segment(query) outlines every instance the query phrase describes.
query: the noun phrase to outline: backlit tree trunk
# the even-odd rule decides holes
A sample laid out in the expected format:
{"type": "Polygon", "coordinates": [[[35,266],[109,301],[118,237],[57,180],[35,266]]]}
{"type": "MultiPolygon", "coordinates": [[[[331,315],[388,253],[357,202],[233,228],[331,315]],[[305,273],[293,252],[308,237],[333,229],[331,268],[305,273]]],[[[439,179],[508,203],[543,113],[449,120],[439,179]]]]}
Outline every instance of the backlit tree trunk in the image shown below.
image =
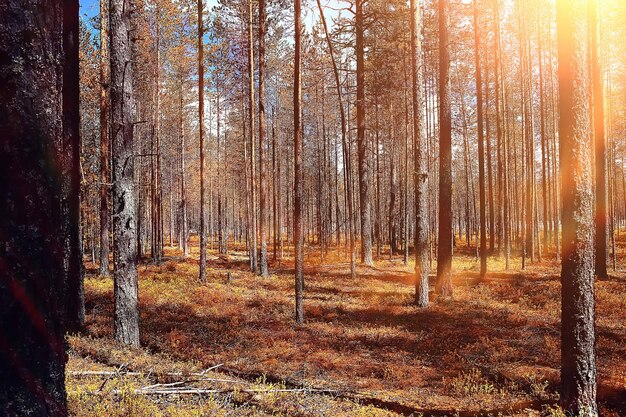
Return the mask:
{"type": "Polygon", "coordinates": [[[595,324],[594,281],[594,241],[592,163],[589,140],[591,129],[589,107],[590,78],[588,73],[587,54],[588,41],[585,20],[588,4],[588,0],[557,1],[558,82],[559,92],[559,126],[562,210],[562,263],[561,280],[562,284],[561,375],[561,406],[573,415],[594,417],[598,415],[596,400],[595,324]]]}
{"type": "Polygon", "coordinates": [[[452,133],[450,99],[450,65],[448,28],[449,22],[449,0],[439,0],[439,110],[440,142],[439,171],[439,221],[436,292],[444,296],[452,296],[452,278],[451,274],[452,260],[452,222],[453,218],[452,207],[452,161],[451,138],[452,133]]]}

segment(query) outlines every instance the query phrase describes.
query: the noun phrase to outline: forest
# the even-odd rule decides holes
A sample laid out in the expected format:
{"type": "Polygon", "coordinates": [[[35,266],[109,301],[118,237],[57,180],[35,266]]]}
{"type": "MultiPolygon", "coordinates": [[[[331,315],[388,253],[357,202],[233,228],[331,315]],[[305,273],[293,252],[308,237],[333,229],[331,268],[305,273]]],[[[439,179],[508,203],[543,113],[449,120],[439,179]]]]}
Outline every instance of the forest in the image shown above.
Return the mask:
{"type": "Polygon", "coordinates": [[[626,1],[609,0],[0,0],[0,417],[374,416],[473,417],[485,416],[626,417],[626,1]]]}

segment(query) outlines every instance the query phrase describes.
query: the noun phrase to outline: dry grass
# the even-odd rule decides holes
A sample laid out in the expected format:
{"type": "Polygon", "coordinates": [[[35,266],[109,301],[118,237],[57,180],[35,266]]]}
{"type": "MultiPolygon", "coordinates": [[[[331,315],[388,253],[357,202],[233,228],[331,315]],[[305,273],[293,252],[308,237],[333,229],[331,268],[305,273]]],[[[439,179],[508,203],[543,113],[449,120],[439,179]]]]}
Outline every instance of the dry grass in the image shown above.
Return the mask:
{"type": "MultiPolygon", "coordinates": [[[[167,260],[160,266],[145,263],[139,266],[142,351],[128,351],[112,344],[112,280],[90,275],[86,281],[87,333],[69,338],[72,351],[69,371],[107,365],[107,369],[127,363],[130,369],[161,374],[174,371],[193,372],[222,362],[221,377],[228,373],[253,383],[261,375],[267,376],[259,386],[281,385],[328,388],[357,393],[376,401],[365,400],[360,406],[352,399],[316,394],[280,394],[247,396],[225,395],[200,398],[156,398],[133,395],[133,389],[153,383],[155,378],[113,378],[102,391],[93,391],[103,378],[68,377],[70,404],[75,415],[149,415],[160,416],[199,415],[409,415],[411,410],[429,415],[498,415],[538,415],[543,405],[544,413],[558,415],[550,406],[558,397],[560,288],[557,262],[547,259],[528,268],[524,273],[504,271],[504,261],[490,258],[490,273],[486,282],[478,283],[478,264],[472,255],[461,254],[454,259],[455,298],[434,300],[427,311],[414,308],[412,265],[405,267],[399,259],[380,259],[374,268],[358,267],[358,279],[352,280],[342,252],[328,254],[322,263],[318,251],[311,251],[306,266],[305,325],[296,325],[293,320],[293,269],[289,260],[271,266],[271,277],[264,279],[247,272],[247,259],[242,252],[233,251],[227,260],[210,251],[207,283],[197,282],[197,246],[187,260],[176,249],[167,250],[167,260]]],[[[626,276],[619,274],[611,280],[597,283],[597,310],[599,393],[604,415],[624,415],[620,398],[626,397],[626,276]]]]}

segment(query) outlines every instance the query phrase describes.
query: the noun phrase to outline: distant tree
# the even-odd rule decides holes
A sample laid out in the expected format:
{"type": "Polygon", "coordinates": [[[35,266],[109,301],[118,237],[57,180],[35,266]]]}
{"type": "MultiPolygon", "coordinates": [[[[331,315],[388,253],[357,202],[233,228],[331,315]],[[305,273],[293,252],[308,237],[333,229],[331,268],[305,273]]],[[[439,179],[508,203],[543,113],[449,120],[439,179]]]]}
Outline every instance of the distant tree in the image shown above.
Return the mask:
{"type": "Polygon", "coordinates": [[[589,45],[585,22],[587,14],[588,0],[567,1],[557,1],[558,84],[560,117],[558,125],[561,175],[562,215],[562,266],[561,277],[562,289],[561,336],[561,406],[572,415],[587,417],[598,417],[596,400],[595,319],[594,284],[594,240],[592,165],[591,150],[589,139],[591,125],[589,109],[590,77],[586,52],[589,45]]]}
{"type": "Polygon", "coordinates": [[[302,216],[303,180],[302,154],[303,148],[303,135],[301,121],[301,102],[302,98],[301,75],[301,37],[302,33],[301,18],[301,7],[300,0],[295,0],[294,5],[294,81],[293,104],[294,136],[294,225],[295,251],[295,316],[297,324],[304,321],[303,301],[304,281],[304,234],[302,216]]]}
{"type": "Polygon", "coordinates": [[[483,116],[483,102],[482,91],[483,93],[480,52],[480,39],[478,13],[478,0],[474,0],[474,39],[475,61],[475,76],[477,104],[476,103],[477,113],[477,136],[478,142],[479,180],[480,242],[480,278],[485,279],[487,268],[486,224],[486,207],[485,184],[485,165],[484,139],[483,116]]]}
{"type": "Polygon", "coordinates": [[[595,273],[600,278],[608,278],[607,265],[608,246],[607,225],[607,162],[604,101],[604,83],[602,59],[600,55],[600,27],[598,23],[599,15],[599,0],[590,0],[590,19],[589,23],[591,56],[592,60],[592,78],[593,128],[595,143],[595,197],[596,223],[595,232],[596,236],[595,247],[595,273]]]}
{"type": "Polygon", "coordinates": [[[259,274],[264,277],[269,277],[268,264],[266,225],[266,212],[267,206],[266,199],[266,170],[264,165],[265,151],[265,65],[265,28],[266,24],[265,9],[265,0],[259,0],[259,64],[259,87],[258,91],[259,109],[259,165],[260,169],[259,188],[260,203],[259,218],[259,225],[261,245],[259,274]]]}
{"type": "Polygon", "coordinates": [[[200,254],[199,275],[200,281],[204,283],[206,280],[206,244],[205,193],[205,154],[204,131],[204,39],[203,0],[198,0],[197,5],[197,26],[198,36],[197,40],[198,56],[198,114],[199,136],[200,160],[200,254]]]}
{"type": "Polygon", "coordinates": [[[451,273],[453,236],[452,227],[453,214],[452,206],[452,134],[450,96],[450,60],[448,27],[449,23],[449,0],[438,0],[438,6],[439,20],[438,24],[439,42],[439,134],[440,141],[439,170],[439,219],[436,292],[444,296],[452,296],[452,278],[451,273]]]}
{"type": "Polygon", "coordinates": [[[135,156],[133,152],[135,115],[133,89],[132,42],[131,17],[133,10],[125,0],[110,0],[110,7],[111,108],[112,112],[111,124],[112,142],[113,184],[112,190],[113,205],[114,285],[114,295],[115,303],[114,322],[115,338],[118,342],[134,346],[139,346],[138,280],[136,263],[137,255],[136,238],[137,234],[136,223],[134,166],[135,156]]]}
{"type": "Polygon", "coordinates": [[[361,233],[361,262],[366,265],[372,265],[372,230],[371,207],[371,199],[369,171],[370,149],[367,143],[365,119],[366,115],[365,90],[365,52],[364,35],[365,27],[363,7],[365,0],[355,0],[355,36],[356,76],[357,80],[356,85],[356,110],[359,190],[361,233]]]}
{"type": "Polygon", "coordinates": [[[0,199],[0,356],[0,416],[63,417],[67,415],[64,376],[65,367],[64,326],[65,309],[62,301],[65,294],[63,227],[64,220],[61,205],[64,199],[63,170],[59,168],[63,156],[61,151],[64,139],[62,109],[63,61],[63,2],[59,0],[5,0],[0,7],[0,137],[0,199]]]}

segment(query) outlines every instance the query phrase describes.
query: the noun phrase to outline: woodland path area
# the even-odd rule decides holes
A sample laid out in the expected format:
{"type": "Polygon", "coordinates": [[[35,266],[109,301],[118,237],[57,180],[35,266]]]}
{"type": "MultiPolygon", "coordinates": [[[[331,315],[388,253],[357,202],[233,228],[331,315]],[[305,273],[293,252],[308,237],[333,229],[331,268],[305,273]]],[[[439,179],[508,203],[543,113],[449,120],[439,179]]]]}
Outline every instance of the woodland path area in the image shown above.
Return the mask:
{"type": "MultiPolygon", "coordinates": [[[[70,337],[70,359],[67,376],[70,409],[76,416],[91,415],[105,409],[108,415],[169,416],[194,415],[361,415],[423,415],[428,416],[539,415],[542,410],[549,415],[558,398],[560,288],[557,262],[545,260],[522,272],[506,272],[496,259],[490,259],[491,272],[484,283],[479,282],[479,262],[460,248],[454,260],[455,298],[434,301],[428,311],[413,307],[412,263],[405,267],[401,258],[381,257],[374,267],[359,267],[357,280],[350,279],[349,264],[329,253],[322,264],[313,248],[307,256],[305,299],[306,322],[302,325],[293,324],[293,261],[270,264],[271,276],[265,279],[248,272],[246,254],[235,249],[228,257],[209,250],[206,285],[197,281],[198,247],[192,245],[190,258],[184,259],[177,249],[167,249],[164,262],[158,266],[148,262],[139,265],[142,350],[124,348],[114,343],[111,328],[113,309],[112,279],[99,277],[94,265],[86,264],[86,333],[70,337]]],[[[619,273],[597,283],[597,339],[599,374],[599,403],[604,416],[618,416],[626,410],[626,328],[626,274],[619,273]]]]}

